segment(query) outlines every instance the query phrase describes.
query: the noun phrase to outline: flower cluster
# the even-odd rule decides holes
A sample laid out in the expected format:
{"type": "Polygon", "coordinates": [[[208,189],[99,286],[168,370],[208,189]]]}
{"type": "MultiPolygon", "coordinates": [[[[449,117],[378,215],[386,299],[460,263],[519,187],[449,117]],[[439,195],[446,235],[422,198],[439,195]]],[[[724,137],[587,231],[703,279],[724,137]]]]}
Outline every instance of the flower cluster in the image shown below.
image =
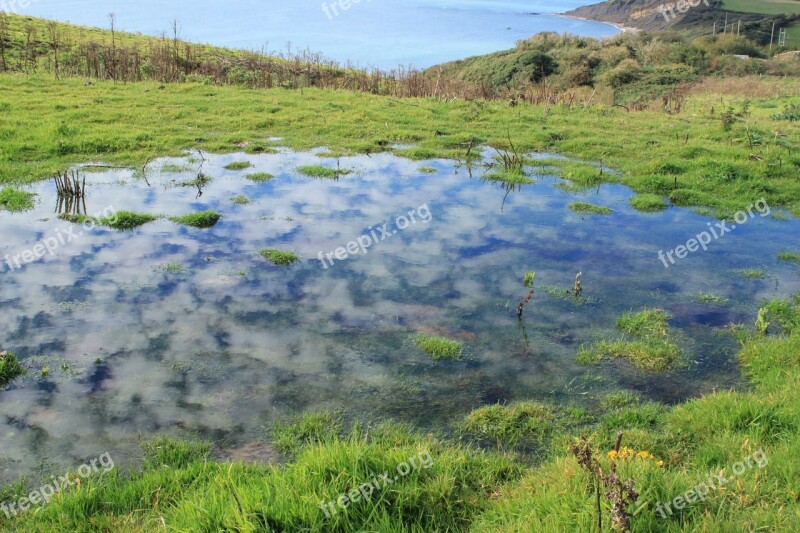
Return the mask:
{"type": "MultiPolygon", "coordinates": [[[[655,460],[654,455],[648,451],[645,450],[637,451],[631,448],[623,447],[619,451],[613,450],[606,455],[613,460],[627,460],[632,459],[651,460],[655,460]]],[[[655,462],[657,466],[663,466],[664,461],[659,460],[655,462]]]]}

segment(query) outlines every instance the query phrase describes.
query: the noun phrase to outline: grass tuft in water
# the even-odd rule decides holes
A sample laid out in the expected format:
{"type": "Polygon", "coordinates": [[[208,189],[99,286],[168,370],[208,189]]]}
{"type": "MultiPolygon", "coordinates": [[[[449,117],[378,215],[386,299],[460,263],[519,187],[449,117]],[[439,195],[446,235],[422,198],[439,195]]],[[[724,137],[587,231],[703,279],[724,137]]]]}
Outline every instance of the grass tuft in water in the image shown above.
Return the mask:
{"type": "Polygon", "coordinates": [[[185,273],[188,271],[186,267],[179,263],[165,263],[167,264],[158,265],[155,270],[167,273],[178,274],[185,273]]]}
{"type": "Polygon", "coordinates": [[[222,216],[218,213],[212,210],[208,210],[180,216],[171,217],[170,220],[176,223],[197,228],[205,229],[215,226],[222,216]]]}
{"type": "Polygon", "coordinates": [[[569,208],[578,213],[585,214],[592,214],[605,215],[612,214],[613,210],[609,208],[588,203],[582,202],[576,202],[569,204],[569,208]]]}
{"type": "Polygon", "coordinates": [[[250,203],[251,201],[247,196],[243,195],[240,194],[231,198],[231,202],[235,204],[236,205],[245,205],[250,203]]]}
{"type": "Polygon", "coordinates": [[[696,297],[699,302],[704,304],[713,305],[724,306],[729,303],[729,299],[722,297],[722,296],[710,293],[699,293],[696,297]]]}
{"type": "Polygon", "coordinates": [[[508,405],[499,404],[487,406],[474,410],[466,416],[462,425],[463,432],[478,439],[495,442],[499,448],[512,448],[521,444],[530,444],[542,441],[552,430],[554,426],[554,416],[549,408],[539,403],[533,402],[521,402],[508,405]]]}
{"type": "Polygon", "coordinates": [[[463,345],[458,341],[439,336],[427,335],[418,335],[414,341],[416,347],[430,356],[434,361],[438,361],[442,359],[453,360],[459,359],[463,353],[463,345]]]}
{"type": "Polygon", "coordinates": [[[34,206],[35,193],[32,193],[18,189],[14,187],[5,187],[0,192],[0,209],[4,209],[11,212],[20,212],[32,209],[34,206]]]}
{"type": "Polygon", "coordinates": [[[245,161],[239,161],[233,162],[228,164],[223,168],[230,171],[237,171],[244,170],[251,167],[253,165],[249,162],[245,161]]]}
{"type": "Polygon", "coordinates": [[[529,271],[525,273],[524,278],[524,286],[527,288],[533,288],[535,284],[535,275],[536,275],[535,271],[529,271]]]}
{"type": "Polygon", "coordinates": [[[581,364],[591,365],[600,363],[604,358],[621,358],[629,361],[640,369],[650,371],[664,371],[675,367],[682,359],[682,352],[677,346],[668,340],[652,337],[631,341],[626,340],[602,341],[589,346],[581,346],[576,356],[577,361],[581,364]]]}
{"type": "Polygon", "coordinates": [[[0,352],[0,387],[4,387],[17,377],[25,373],[25,369],[20,364],[16,356],[10,352],[0,352]]]}
{"type": "Polygon", "coordinates": [[[292,252],[269,248],[260,251],[260,255],[274,264],[280,266],[289,266],[301,260],[300,256],[292,252]]]}
{"type": "Polygon", "coordinates": [[[778,257],[781,261],[794,263],[796,264],[800,264],[800,251],[786,251],[780,253],[778,257]]]}
{"type": "Polygon", "coordinates": [[[120,211],[109,217],[103,217],[95,220],[98,224],[118,230],[131,230],[156,220],[160,217],[154,215],[138,213],[127,211],[120,211]]]}
{"type": "Polygon", "coordinates": [[[651,336],[664,337],[668,335],[668,322],[671,317],[669,313],[661,309],[645,309],[638,312],[631,312],[623,315],[618,319],[616,324],[618,329],[623,332],[636,337],[642,337],[651,336]]]}
{"type": "Polygon", "coordinates": [[[534,180],[521,171],[509,170],[510,171],[503,170],[483,174],[483,179],[490,181],[498,182],[515,185],[529,184],[533,184],[534,180]]]}
{"type": "Polygon", "coordinates": [[[256,182],[261,182],[268,181],[276,177],[270,173],[262,172],[260,173],[252,173],[245,176],[246,179],[256,182]]]}
{"type": "Polygon", "coordinates": [[[629,202],[632,207],[638,211],[647,213],[658,212],[667,209],[668,205],[666,201],[660,196],[655,194],[646,193],[644,194],[640,194],[631,198],[629,202]]]}
{"type": "Polygon", "coordinates": [[[321,179],[338,179],[339,177],[350,173],[350,170],[334,169],[318,165],[307,165],[305,166],[301,166],[296,169],[298,173],[304,176],[321,179]]]}
{"type": "Polygon", "coordinates": [[[418,168],[418,171],[421,173],[428,174],[432,174],[437,172],[437,169],[433,167],[429,166],[423,166],[418,168]]]}
{"type": "Polygon", "coordinates": [[[736,273],[745,278],[750,279],[767,279],[767,272],[763,269],[759,269],[749,268],[747,269],[740,269],[735,271],[736,273]]]}

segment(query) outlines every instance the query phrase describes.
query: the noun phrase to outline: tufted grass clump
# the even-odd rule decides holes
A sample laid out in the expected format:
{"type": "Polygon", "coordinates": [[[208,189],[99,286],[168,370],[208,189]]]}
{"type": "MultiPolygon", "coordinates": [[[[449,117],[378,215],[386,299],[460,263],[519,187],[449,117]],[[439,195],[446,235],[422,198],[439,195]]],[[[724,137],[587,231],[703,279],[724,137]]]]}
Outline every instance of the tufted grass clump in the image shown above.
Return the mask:
{"type": "Polygon", "coordinates": [[[25,373],[25,369],[22,367],[17,358],[12,352],[0,352],[0,387],[4,387],[17,377],[25,373]]]}
{"type": "Polygon", "coordinates": [[[644,193],[630,198],[629,202],[632,207],[638,211],[648,213],[663,211],[669,207],[667,203],[660,195],[649,193],[644,193]]]}
{"type": "Polygon", "coordinates": [[[781,261],[794,263],[800,265],[800,251],[785,251],[780,253],[778,257],[781,261]]]}
{"type": "Polygon", "coordinates": [[[625,359],[642,370],[659,372],[674,368],[681,362],[683,354],[678,346],[666,339],[649,337],[644,339],[631,341],[622,339],[610,341],[603,341],[587,346],[581,346],[576,356],[577,361],[581,364],[591,365],[598,364],[605,359],[625,359]]]}
{"type": "Polygon", "coordinates": [[[590,203],[580,202],[569,203],[569,208],[578,213],[585,214],[590,214],[605,215],[612,214],[613,210],[607,207],[595,205],[590,203]]]}
{"type": "Polygon", "coordinates": [[[618,318],[616,325],[619,330],[623,332],[637,337],[654,336],[663,337],[668,334],[668,322],[671,317],[669,313],[662,309],[653,308],[649,308],[638,312],[633,312],[627,313],[618,318]]]}
{"type": "Polygon", "coordinates": [[[258,173],[253,173],[245,175],[246,179],[256,182],[264,182],[269,180],[274,179],[275,175],[265,172],[258,173]]]}
{"type": "Polygon", "coordinates": [[[21,190],[14,187],[5,187],[0,192],[0,208],[12,212],[20,212],[29,210],[34,207],[34,203],[35,193],[33,193],[21,190]]]}
{"type": "Polygon", "coordinates": [[[550,433],[554,426],[554,416],[549,408],[537,402],[524,401],[507,405],[498,404],[482,407],[473,411],[466,416],[462,424],[463,432],[478,439],[486,441],[494,441],[499,448],[514,447],[520,444],[529,444],[540,442],[550,433]]]}
{"type": "Polygon", "coordinates": [[[319,165],[307,165],[305,166],[301,166],[296,169],[299,174],[309,177],[320,179],[337,179],[342,176],[350,173],[350,170],[334,169],[319,165]]]}
{"type": "Polygon", "coordinates": [[[96,219],[98,224],[118,230],[132,230],[146,224],[156,220],[160,217],[154,215],[124,211],[119,211],[113,215],[96,219]]]}
{"type": "Polygon", "coordinates": [[[222,215],[212,210],[198,212],[180,216],[171,217],[170,220],[176,223],[202,229],[210,228],[216,225],[219,220],[221,219],[222,215]]]}
{"type": "Polygon", "coordinates": [[[227,170],[232,171],[237,171],[244,170],[251,167],[253,165],[249,162],[245,161],[236,161],[238,162],[233,162],[223,167],[227,170]]]}
{"type": "Polygon", "coordinates": [[[274,248],[260,250],[260,255],[277,266],[289,266],[301,260],[300,256],[292,252],[279,250],[274,248]]]}
{"type": "Polygon", "coordinates": [[[431,335],[418,335],[414,341],[416,347],[430,356],[434,361],[438,361],[442,359],[453,360],[459,359],[463,353],[463,345],[458,341],[444,337],[431,335]]]}

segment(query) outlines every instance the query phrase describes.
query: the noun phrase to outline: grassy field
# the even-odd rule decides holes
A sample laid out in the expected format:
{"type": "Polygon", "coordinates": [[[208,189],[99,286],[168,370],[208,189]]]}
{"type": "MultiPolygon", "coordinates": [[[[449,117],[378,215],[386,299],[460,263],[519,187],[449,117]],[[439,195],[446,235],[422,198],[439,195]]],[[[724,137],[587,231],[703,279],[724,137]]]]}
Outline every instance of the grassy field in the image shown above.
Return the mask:
{"type": "Polygon", "coordinates": [[[724,10],[747,13],[758,13],[771,15],[786,14],[800,14],[800,1],[794,0],[723,0],[722,9],[724,10]]]}
{"type": "Polygon", "coordinates": [[[620,171],[619,175],[599,172],[593,165],[576,162],[561,163],[563,175],[586,187],[606,180],[617,180],[642,193],[656,193],[681,205],[704,206],[729,214],[764,196],[773,207],[784,207],[800,215],[800,123],[772,118],[786,106],[800,103],[800,84],[795,80],[752,79],[743,81],[752,90],[763,87],[766,95],[778,91],[791,97],[732,96],[699,92],[690,98],[680,115],[649,111],[630,113],[619,107],[511,106],[501,101],[465,101],[445,102],[435,99],[397,99],[354,92],[311,89],[296,91],[283,89],[257,90],[233,86],[210,86],[198,83],[170,84],[96,82],[90,85],[75,79],[56,81],[44,75],[29,76],[0,74],[0,183],[22,183],[48,178],[54,172],[78,163],[101,162],[139,167],[149,158],[176,154],[196,148],[212,152],[257,151],[270,147],[269,137],[282,137],[280,144],[301,150],[323,145],[337,154],[382,152],[395,143],[415,145],[395,152],[416,159],[439,157],[462,158],[471,140],[503,149],[510,138],[520,150],[563,153],[593,163],[601,162],[620,171]]]}

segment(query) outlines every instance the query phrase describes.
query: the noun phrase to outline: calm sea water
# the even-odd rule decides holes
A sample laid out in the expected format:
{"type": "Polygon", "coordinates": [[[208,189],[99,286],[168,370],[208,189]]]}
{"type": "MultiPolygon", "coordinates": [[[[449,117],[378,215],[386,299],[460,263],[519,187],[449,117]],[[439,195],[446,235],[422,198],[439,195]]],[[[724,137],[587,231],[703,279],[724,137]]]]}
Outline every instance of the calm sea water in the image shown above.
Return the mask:
{"type": "Polygon", "coordinates": [[[338,0],[168,0],[104,0],[34,0],[20,13],[94,26],[109,27],[108,13],[116,13],[119,29],[155,35],[170,31],[172,21],[178,19],[181,37],[193,41],[251,49],[285,50],[288,42],[294,50],[308,48],[343,63],[349,61],[364,66],[387,68],[411,65],[422,68],[447,61],[509,48],[517,41],[543,31],[568,32],[588,36],[605,37],[619,32],[615,27],[601,23],[577,20],[545,14],[562,12],[590,3],[585,0],[538,0],[516,1],[462,0],[365,0],[353,4],[346,10],[328,8],[327,15],[321,6],[338,4],[338,0]]]}
{"type": "Polygon", "coordinates": [[[87,174],[86,209],[93,214],[108,207],[171,216],[214,208],[225,216],[213,229],[190,229],[162,219],[126,233],[103,228],[86,232],[59,219],[53,182],[30,186],[39,196],[35,210],[18,214],[0,213],[0,257],[23,253],[45,239],[75,233],[51,255],[13,271],[0,271],[0,348],[17,352],[29,372],[0,393],[0,480],[7,483],[23,473],[58,472],[109,451],[120,465],[138,454],[141,440],[159,433],[208,438],[222,446],[235,447],[268,438],[266,431],[277,419],[305,411],[337,408],[357,417],[389,417],[427,428],[445,428],[470,410],[486,404],[527,399],[592,407],[609,391],[628,390],[668,402],[741,384],[736,364],[737,342],[714,330],[732,322],[752,324],[760,302],[800,291],[798,268],[776,259],[797,238],[799,221],[758,217],[666,271],[657,257],[658,249],[670,250],[705,229],[709,219],[679,207],[655,214],[640,214],[627,205],[632,191],[615,184],[577,193],[565,191],[547,169],[539,168],[535,183],[512,191],[480,178],[484,169],[444,160],[417,162],[387,154],[332,159],[319,153],[281,151],[276,154],[211,156],[201,170],[213,180],[200,191],[184,183],[197,176],[198,156],[151,162],[146,181],[125,170],[87,174]],[[648,306],[670,310],[677,341],[692,358],[688,368],[655,375],[642,372],[621,361],[587,368],[574,362],[580,344],[616,336],[615,317],[648,306]],[[464,360],[435,362],[412,345],[415,334],[443,334],[464,341],[464,360]],[[367,251],[323,267],[318,257],[384,225],[390,234],[367,251]],[[302,177],[296,168],[310,163],[353,170],[337,181],[302,177]],[[295,251],[303,260],[290,267],[272,266],[257,251],[269,247],[295,251]],[[525,310],[522,329],[516,318],[516,303],[527,293],[522,276],[535,269],[538,292],[525,310]],[[611,206],[612,216],[580,216],[566,207],[576,200],[611,206]],[[565,294],[579,271],[583,272],[584,300],[577,301],[565,294]],[[735,272],[744,268],[766,268],[768,279],[750,281],[735,272]],[[700,303],[699,293],[714,293],[730,300],[725,306],[700,303]],[[244,177],[251,172],[270,172],[276,178],[259,184],[244,177]],[[246,159],[253,167],[243,171],[226,171],[227,164],[246,159]],[[417,208],[416,224],[399,220],[417,208]],[[242,194],[250,203],[231,201],[242,194]]]}

